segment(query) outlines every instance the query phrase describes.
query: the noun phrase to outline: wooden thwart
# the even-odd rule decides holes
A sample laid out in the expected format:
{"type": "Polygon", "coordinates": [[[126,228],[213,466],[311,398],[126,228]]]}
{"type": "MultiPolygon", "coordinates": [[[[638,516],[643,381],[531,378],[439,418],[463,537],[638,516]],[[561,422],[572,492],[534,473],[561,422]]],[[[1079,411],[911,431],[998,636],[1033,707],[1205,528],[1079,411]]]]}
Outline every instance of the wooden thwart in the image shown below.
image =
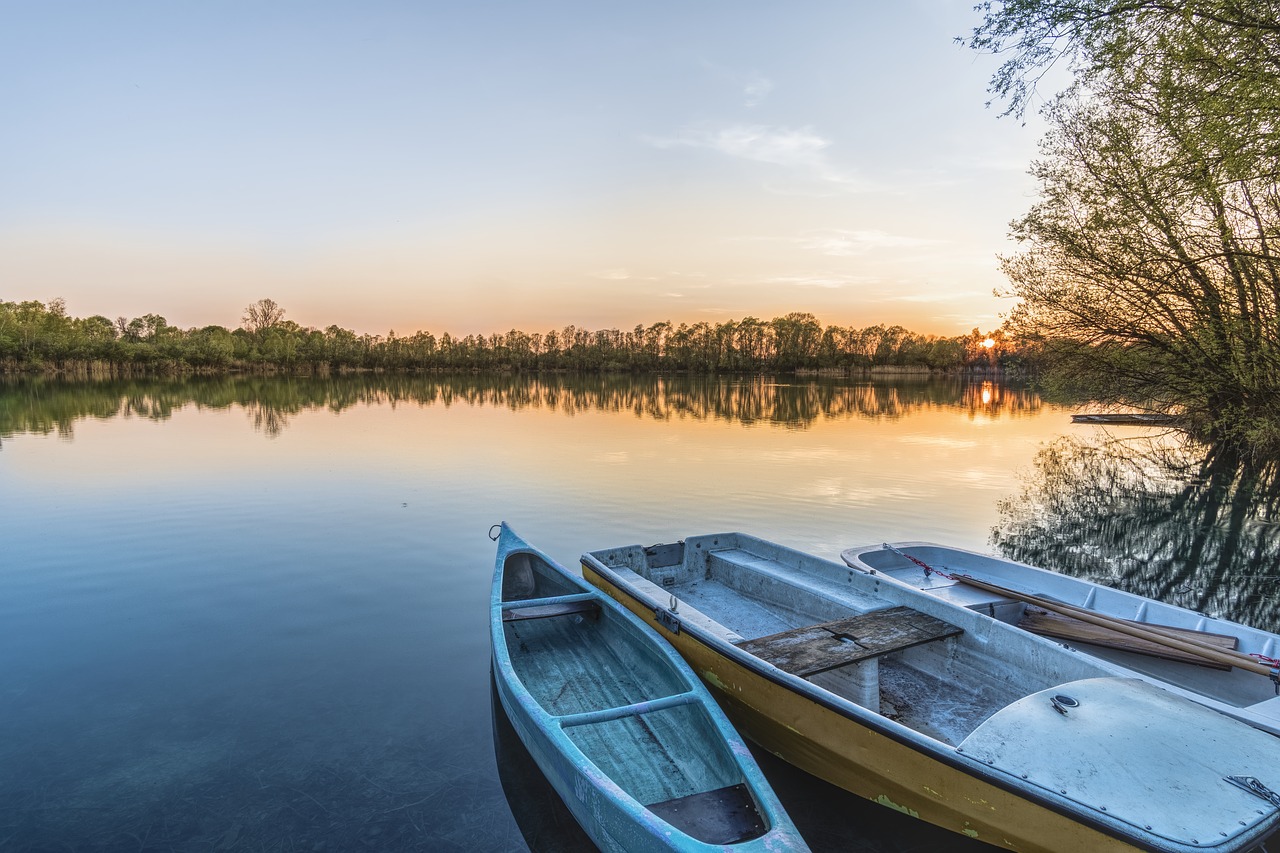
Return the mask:
{"type": "Polygon", "coordinates": [[[914,646],[960,634],[963,629],[907,607],[896,607],[829,622],[808,626],[736,643],[738,647],[792,674],[805,677],[914,646]]]}
{"type": "MultiPolygon", "coordinates": [[[[1223,670],[1230,670],[1232,665],[1219,661],[1206,659],[1198,653],[1182,651],[1142,638],[1125,634],[1111,628],[1082,621],[1071,616],[1029,607],[1018,623],[1018,627],[1036,634],[1085,643],[1223,670]]],[[[1166,631],[1229,651],[1238,648],[1238,637],[1164,626],[1166,631]]],[[[1146,627],[1146,623],[1139,623],[1128,620],[1116,620],[1131,625],[1146,627]]]]}

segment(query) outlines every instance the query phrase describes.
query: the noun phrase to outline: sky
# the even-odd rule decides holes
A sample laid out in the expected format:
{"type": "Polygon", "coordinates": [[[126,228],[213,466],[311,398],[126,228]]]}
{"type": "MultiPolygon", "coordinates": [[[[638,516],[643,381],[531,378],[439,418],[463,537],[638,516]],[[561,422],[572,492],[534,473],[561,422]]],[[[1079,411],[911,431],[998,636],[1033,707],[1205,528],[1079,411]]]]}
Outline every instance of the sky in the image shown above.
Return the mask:
{"type": "Polygon", "coordinates": [[[591,330],[811,312],[826,325],[899,324],[919,333],[946,335],[996,328],[1010,307],[997,257],[1015,252],[1008,225],[1035,201],[1029,168],[1041,130],[988,109],[986,86],[997,61],[954,43],[980,22],[971,0],[778,0],[463,2],[238,2],[0,2],[0,301],[64,299],[72,316],[160,314],[177,326],[238,325],[247,304],[270,297],[302,326],[338,325],[363,333],[543,331],[571,324],[591,330]]]}

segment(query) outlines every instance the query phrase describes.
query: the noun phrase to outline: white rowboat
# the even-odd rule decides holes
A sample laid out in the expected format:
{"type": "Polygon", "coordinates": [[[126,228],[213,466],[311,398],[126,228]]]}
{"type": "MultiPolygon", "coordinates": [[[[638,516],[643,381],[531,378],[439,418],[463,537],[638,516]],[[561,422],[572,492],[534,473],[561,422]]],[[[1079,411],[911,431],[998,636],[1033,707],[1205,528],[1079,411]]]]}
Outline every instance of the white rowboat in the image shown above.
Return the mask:
{"type": "Polygon", "coordinates": [[[934,597],[1058,640],[1111,666],[1114,673],[1142,679],[1273,734],[1280,735],[1280,698],[1277,694],[1275,658],[1280,657],[1280,635],[1197,612],[1079,578],[972,551],[925,542],[867,545],[842,551],[842,558],[849,567],[926,593],[934,597]],[[1199,654],[1180,644],[1162,645],[1158,635],[1167,634],[1197,647],[1206,645],[1228,654],[1224,657],[1208,651],[1199,654]]]}

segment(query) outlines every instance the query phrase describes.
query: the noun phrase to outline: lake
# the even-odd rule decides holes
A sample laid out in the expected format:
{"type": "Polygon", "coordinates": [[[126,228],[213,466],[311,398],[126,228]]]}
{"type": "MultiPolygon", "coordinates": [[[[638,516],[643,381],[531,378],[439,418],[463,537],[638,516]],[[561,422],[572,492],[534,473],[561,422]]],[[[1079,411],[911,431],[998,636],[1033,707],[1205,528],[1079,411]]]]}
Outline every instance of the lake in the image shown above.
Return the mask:
{"type": "MultiPolygon", "coordinates": [[[[0,849],[25,851],[582,850],[591,849],[525,755],[491,696],[487,615],[494,546],[486,532],[501,519],[571,568],[583,551],[623,544],[669,542],[698,533],[741,530],[834,559],[844,547],[919,538],[1001,553],[1275,630],[1280,614],[1280,488],[1273,461],[1241,460],[1191,447],[1150,428],[1073,426],[1069,409],[999,382],[953,379],[845,380],[395,375],[317,378],[219,378],[71,383],[33,379],[0,383],[0,849]]],[[[761,763],[814,850],[989,849],[848,796],[764,755],[761,763]]]]}

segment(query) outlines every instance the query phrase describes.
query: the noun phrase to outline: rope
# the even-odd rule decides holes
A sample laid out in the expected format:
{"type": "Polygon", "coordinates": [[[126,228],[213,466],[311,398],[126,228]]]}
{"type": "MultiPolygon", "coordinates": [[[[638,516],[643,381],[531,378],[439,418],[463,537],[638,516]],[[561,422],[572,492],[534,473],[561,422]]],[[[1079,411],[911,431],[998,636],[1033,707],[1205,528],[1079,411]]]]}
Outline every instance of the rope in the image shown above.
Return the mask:
{"type": "Polygon", "coordinates": [[[904,552],[888,543],[883,543],[882,547],[899,556],[904,558],[920,567],[924,570],[926,577],[932,574],[936,574],[944,578],[951,580],[957,580],[954,576],[945,572],[930,566],[921,560],[904,552]]]}

